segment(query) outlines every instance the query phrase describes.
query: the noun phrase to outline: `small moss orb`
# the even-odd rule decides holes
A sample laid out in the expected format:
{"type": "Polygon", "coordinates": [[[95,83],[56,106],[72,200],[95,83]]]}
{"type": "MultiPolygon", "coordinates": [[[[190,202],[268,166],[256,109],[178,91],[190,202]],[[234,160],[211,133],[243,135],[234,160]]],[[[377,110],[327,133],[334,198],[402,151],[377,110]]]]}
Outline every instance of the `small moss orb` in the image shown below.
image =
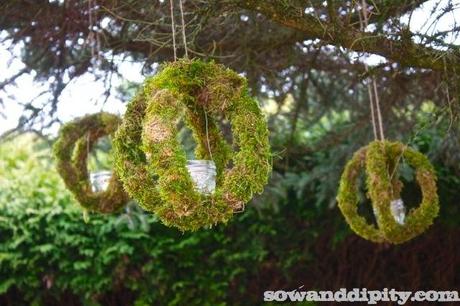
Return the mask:
{"type": "Polygon", "coordinates": [[[356,152],[346,166],[342,175],[337,198],[339,207],[351,229],[364,238],[376,242],[387,242],[397,244],[405,242],[423,233],[432,223],[439,211],[439,202],[437,192],[435,171],[426,156],[398,142],[382,141],[374,141],[356,152]],[[404,225],[397,223],[391,213],[390,207],[391,201],[399,198],[403,183],[396,176],[396,168],[402,158],[415,169],[416,180],[422,191],[422,202],[417,208],[408,212],[404,225]],[[368,196],[371,200],[376,219],[377,226],[368,223],[365,218],[358,214],[358,207],[359,201],[357,180],[361,169],[365,169],[367,177],[366,181],[368,192],[368,196]]]}
{"type": "Polygon", "coordinates": [[[221,223],[225,223],[256,194],[262,192],[271,171],[271,158],[266,121],[256,101],[249,95],[246,80],[235,72],[215,63],[196,60],[181,60],[164,65],[160,73],[146,81],[141,91],[130,103],[122,123],[114,139],[115,157],[116,168],[127,191],[144,209],[156,213],[165,225],[177,227],[181,230],[195,230],[221,223]],[[214,160],[217,169],[216,190],[212,195],[204,195],[195,190],[193,182],[186,168],[186,155],[178,140],[177,123],[182,117],[191,129],[196,143],[195,157],[199,159],[214,160]],[[233,146],[239,150],[234,151],[224,138],[215,119],[229,120],[233,136],[233,146]]]}
{"type": "Polygon", "coordinates": [[[90,184],[87,166],[88,153],[98,139],[105,136],[114,134],[121,121],[118,116],[108,113],[97,113],[77,119],[66,124],[60,129],[58,138],[53,148],[54,153],[57,164],[57,170],[63,179],[66,186],[73,194],[80,204],[89,211],[104,213],[112,213],[118,211],[125,206],[129,198],[116,174],[113,173],[106,191],[100,192],[93,192],[90,184]]]}

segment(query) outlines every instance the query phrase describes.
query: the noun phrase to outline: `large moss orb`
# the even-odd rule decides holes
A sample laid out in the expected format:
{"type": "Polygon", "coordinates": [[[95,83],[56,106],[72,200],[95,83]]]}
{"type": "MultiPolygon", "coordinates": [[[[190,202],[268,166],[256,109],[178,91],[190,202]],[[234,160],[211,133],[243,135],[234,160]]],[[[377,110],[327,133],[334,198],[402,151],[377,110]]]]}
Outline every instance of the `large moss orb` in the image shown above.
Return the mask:
{"type": "Polygon", "coordinates": [[[145,209],[157,214],[166,225],[176,227],[182,230],[194,230],[219,223],[225,223],[230,219],[235,211],[239,211],[254,195],[263,191],[271,170],[271,156],[266,121],[256,101],[249,95],[246,79],[235,72],[215,63],[196,60],[182,60],[162,66],[161,72],[146,81],[140,93],[130,102],[122,124],[115,137],[114,141],[116,168],[127,191],[145,209]],[[217,171],[217,190],[211,195],[204,195],[197,192],[186,168],[186,155],[178,140],[177,122],[183,118],[191,129],[197,145],[195,155],[198,159],[215,160],[217,171]],[[233,149],[222,136],[216,119],[228,121],[231,125],[233,140],[233,149]]]}

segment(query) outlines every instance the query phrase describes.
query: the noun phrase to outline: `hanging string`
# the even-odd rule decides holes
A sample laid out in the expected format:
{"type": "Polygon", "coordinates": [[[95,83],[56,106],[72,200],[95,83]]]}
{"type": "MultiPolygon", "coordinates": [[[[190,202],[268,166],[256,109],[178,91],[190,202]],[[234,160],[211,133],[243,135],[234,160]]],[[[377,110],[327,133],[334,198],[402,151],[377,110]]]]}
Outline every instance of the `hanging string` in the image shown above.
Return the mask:
{"type": "Polygon", "coordinates": [[[95,0],[88,0],[88,13],[89,31],[87,39],[87,43],[90,45],[91,51],[91,64],[96,67],[97,62],[101,60],[101,56],[100,52],[101,48],[100,36],[96,29],[97,29],[95,24],[97,21],[97,13],[96,11],[98,6],[95,0]]]}
{"type": "MultiPolygon", "coordinates": [[[[373,129],[374,139],[378,139],[377,127],[376,122],[374,105],[372,89],[369,83],[367,84],[369,99],[370,103],[371,115],[371,119],[373,127],[373,129]]],[[[365,70],[367,75],[369,72],[367,65],[365,65],[365,70]]]]}
{"type": "MultiPolygon", "coordinates": [[[[370,76],[371,81],[367,83],[371,112],[371,118],[373,127],[374,137],[376,139],[385,140],[384,135],[382,118],[381,114],[379,97],[378,93],[377,84],[374,76],[370,76]]],[[[360,12],[358,12],[360,27],[360,29],[363,33],[368,24],[367,11],[367,5],[365,0],[362,0],[362,18],[360,12]]],[[[369,76],[369,68],[366,62],[364,62],[365,71],[369,76]]]]}
{"type": "Polygon", "coordinates": [[[172,37],[173,43],[174,61],[178,60],[177,59],[176,40],[175,34],[175,30],[174,11],[174,7],[173,0],[170,0],[170,6],[171,24],[172,37]]]}
{"type": "MultiPolygon", "coordinates": [[[[376,107],[377,113],[377,119],[379,126],[380,137],[382,141],[383,140],[385,139],[384,136],[382,119],[380,105],[379,97],[377,88],[377,84],[374,76],[371,76],[372,82],[373,83],[374,99],[376,107]]],[[[365,26],[367,27],[368,23],[367,12],[367,5],[366,0],[362,0],[362,5],[364,21],[365,26]]]]}
{"type": "Polygon", "coordinates": [[[204,108],[205,120],[206,137],[207,139],[207,145],[211,161],[213,158],[211,150],[209,135],[208,130],[208,120],[206,108],[204,108]]]}
{"type": "MultiPolygon", "coordinates": [[[[371,114],[371,123],[372,121],[374,139],[378,139],[377,128],[375,114],[373,98],[373,93],[370,84],[368,83],[367,85],[370,104],[371,114]]],[[[360,30],[362,31],[364,30],[364,26],[362,18],[361,13],[362,12],[358,11],[359,22],[360,26],[360,30]]],[[[368,75],[369,73],[368,65],[364,62],[364,66],[366,74],[368,75]]]]}
{"type": "Polygon", "coordinates": [[[188,50],[186,36],[185,25],[184,16],[182,0],[179,0],[180,8],[181,17],[182,31],[182,35],[184,47],[185,53],[185,58],[189,59],[188,58],[188,50]]]}
{"type": "Polygon", "coordinates": [[[379,125],[380,135],[381,140],[385,140],[383,126],[381,113],[379,97],[377,87],[376,81],[374,77],[373,76],[372,80],[374,92],[375,101],[377,112],[377,116],[379,125]]]}
{"type": "MultiPolygon", "coordinates": [[[[179,0],[179,6],[180,8],[181,20],[182,36],[185,54],[184,56],[188,59],[188,50],[186,34],[186,28],[184,14],[183,5],[182,0],[179,0]]],[[[211,160],[214,160],[212,155],[209,136],[208,125],[208,120],[207,111],[205,107],[204,106],[205,124],[206,136],[207,144],[209,155],[211,160]]]]}
{"type": "MultiPolygon", "coordinates": [[[[179,6],[180,8],[181,20],[182,36],[185,54],[184,53],[184,57],[188,59],[188,50],[186,34],[186,30],[183,6],[182,0],[179,0],[179,6]]],[[[170,0],[171,22],[172,34],[174,54],[174,61],[178,60],[177,59],[177,55],[175,35],[174,11],[173,0],[170,0]]],[[[205,122],[205,126],[207,145],[208,150],[209,154],[211,160],[213,160],[210,143],[208,127],[208,118],[206,108],[204,108],[205,122]]]]}

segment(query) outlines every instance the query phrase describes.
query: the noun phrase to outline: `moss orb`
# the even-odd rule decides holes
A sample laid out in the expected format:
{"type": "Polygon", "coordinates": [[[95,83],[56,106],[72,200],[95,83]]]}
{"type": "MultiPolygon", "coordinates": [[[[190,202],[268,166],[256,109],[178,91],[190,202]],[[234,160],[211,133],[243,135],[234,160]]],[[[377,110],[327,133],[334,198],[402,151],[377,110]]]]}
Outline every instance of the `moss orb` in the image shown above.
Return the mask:
{"type": "Polygon", "coordinates": [[[181,60],[163,66],[160,73],[146,81],[142,89],[129,105],[121,126],[114,139],[115,157],[116,168],[127,191],[144,209],[156,213],[164,224],[184,230],[196,230],[200,228],[226,222],[256,194],[262,192],[271,171],[271,158],[267,125],[264,117],[256,101],[249,95],[246,80],[235,72],[222,66],[211,62],[207,63],[199,60],[181,60]],[[195,155],[198,159],[214,160],[217,170],[217,190],[211,195],[204,195],[197,192],[186,168],[186,155],[177,138],[177,123],[182,117],[193,132],[193,136],[197,144],[195,155]],[[239,150],[234,152],[231,146],[225,141],[216,122],[216,118],[227,120],[231,123],[233,138],[233,146],[239,150]],[[230,161],[233,166],[229,168],[230,161]]]}
{"type": "Polygon", "coordinates": [[[374,141],[356,152],[346,166],[341,178],[337,199],[339,207],[347,222],[354,231],[363,238],[376,242],[387,242],[399,244],[409,240],[423,233],[432,223],[439,211],[439,202],[437,192],[435,171],[426,156],[398,142],[380,141],[374,141]],[[396,169],[402,157],[407,163],[415,169],[416,179],[422,191],[422,201],[418,207],[409,212],[403,225],[397,223],[391,213],[390,206],[391,201],[399,198],[402,187],[402,184],[396,176],[396,169]],[[357,180],[360,172],[363,168],[366,170],[368,195],[371,201],[376,217],[377,227],[367,222],[364,217],[360,216],[357,209],[359,203],[357,180]]]}
{"type": "Polygon", "coordinates": [[[118,116],[108,113],[99,113],[79,118],[66,124],[60,129],[58,138],[53,148],[54,153],[57,163],[57,170],[63,179],[66,186],[73,194],[82,207],[90,211],[102,213],[112,213],[117,211],[124,207],[129,200],[129,196],[124,190],[122,185],[116,174],[113,173],[106,191],[98,192],[93,192],[89,181],[88,174],[87,163],[88,153],[98,139],[104,136],[111,135],[115,132],[121,121],[118,116]]]}

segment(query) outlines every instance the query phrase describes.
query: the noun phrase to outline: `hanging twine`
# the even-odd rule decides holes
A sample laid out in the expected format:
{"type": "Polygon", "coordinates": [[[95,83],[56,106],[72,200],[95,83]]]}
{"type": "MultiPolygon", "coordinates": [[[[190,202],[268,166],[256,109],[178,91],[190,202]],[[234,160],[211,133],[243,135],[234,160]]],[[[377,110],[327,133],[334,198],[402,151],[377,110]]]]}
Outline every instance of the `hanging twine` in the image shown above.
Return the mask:
{"type": "MultiPolygon", "coordinates": [[[[182,0],[179,0],[179,4],[181,16],[181,21],[182,35],[184,47],[185,54],[185,58],[188,59],[188,51],[186,34],[185,27],[185,21],[182,0]]],[[[208,127],[208,121],[207,112],[206,108],[204,108],[205,122],[206,136],[207,144],[209,155],[211,160],[214,160],[213,157],[211,150],[208,127]]]]}
{"type": "Polygon", "coordinates": [[[93,66],[96,66],[97,62],[101,60],[101,56],[100,52],[101,48],[100,36],[98,32],[95,30],[96,26],[97,18],[97,14],[96,10],[97,8],[97,4],[95,0],[88,0],[88,14],[89,30],[87,38],[87,42],[90,46],[91,50],[91,61],[93,66]]]}
{"type": "Polygon", "coordinates": [[[182,0],[179,0],[180,8],[181,17],[182,29],[182,35],[184,47],[185,53],[185,58],[188,58],[188,50],[186,37],[185,26],[184,16],[182,0]]]}
{"type": "MultiPolygon", "coordinates": [[[[379,139],[383,141],[385,139],[384,134],[382,117],[381,113],[379,97],[378,93],[377,84],[374,76],[370,76],[370,80],[367,84],[369,98],[371,111],[371,119],[373,127],[374,139],[378,140],[379,139]]],[[[367,5],[365,0],[362,0],[362,15],[358,12],[360,27],[360,29],[363,33],[368,24],[367,11],[367,5]]],[[[369,76],[369,68],[366,62],[364,62],[365,71],[369,76]]]]}
{"type": "Polygon", "coordinates": [[[375,102],[377,110],[377,115],[380,132],[380,136],[381,140],[385,140],[383,126],[382,118],[381,113],[379,97],[377,87],[376,81],[374,77],[372,77],[372,81],[373,85],[375,102]]]}
{"type": "Polygon", "coordinates": [[[174,12],[174,7],[173,0],[170,0],[170,7],[171,23],[172,39],[173,43],[174,61],[178,60],[177,59],[176,42],[175,33],[175,29],[174,12]]]}
{"type": "MultiPolygon", "coordinates": [[[[181,19],[182,36],[185,54],[184,55],[185,58],[188,59],[188,50],[186,34],[186,29],[183,6],[182,0],[179,0],[179,5],[180,9],[181,19]]],[[[173,0],[170,0],[171,27],[172,33],[173,46],[174,54],[174,61],[177,61],[177,52],[175,32],[174,8],[174,4],[173,0]]],[[[209,135],[208,126],[208,120],[206,108],[204,109],[205,121],[206,137],[209,154],[211,160],[213,160],[213,156],[211,150],[209,135]]]]}
{"type": "Polygon", "coordinates": [[[206,137],[208,150],[210,155],[210,159],[213,161],[214,161],[211,150],[210,140],[209,137],[208,126],[208,122],[207,111],[205,107],[204,111],[205,117],[205,121],[206,137]]]}
{"type": "MultiPolygon", "coordinates": [[[[172,37],[173,45],[174,57],[174,61],[178,60],[177,59],[177,49],[176,44],[175,27],[174,8],[174,4],[173,0],[170,0],[170,5],[171,25],[172,37]]],[[[179,0],[179,5],[180,9],[181,19],[182,36],[185,54],[185,56],[184,57],[188,59],[188,51],[186,34],[185,27],[185,21],[182,0],[179,0]]]]}
{"type": "MultiPolygon", "coordinates": [[[[371,115],[371,119],[373,127],[373,129],[374,139],[378,139],[378,135],[377,130],[375,115],[374,103],[373,98],[373,93],[370,85],[368,82],[367,86],[368,90],[368,94],[370,103],[371,115]]],[[[368,75],[369,73],[369,72],[367,64],[365,64],[365,70],[368,75]]]]}

